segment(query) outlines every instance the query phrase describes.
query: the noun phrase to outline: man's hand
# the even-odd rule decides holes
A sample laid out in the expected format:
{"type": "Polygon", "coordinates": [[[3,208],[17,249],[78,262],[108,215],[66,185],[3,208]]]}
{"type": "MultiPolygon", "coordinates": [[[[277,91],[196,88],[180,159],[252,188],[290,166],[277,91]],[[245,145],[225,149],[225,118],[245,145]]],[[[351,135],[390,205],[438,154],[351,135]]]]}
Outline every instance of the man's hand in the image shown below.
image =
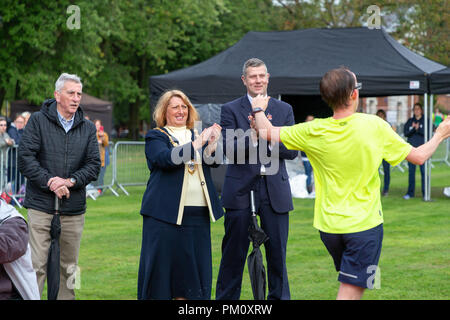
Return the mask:
{"type": "Polygon", "coordinates": [[[61,186],[61,187],[55,190],[54,192],[60,200],[61,199],[65,196],[67,199],[70,198],[70,193],[69,189],[65,186],[61,186]]]}
{"type": "Polygon", "coordinates": [[[264,112],[267,109],[268,103],[270,99],[270,96],[264,96],[260,94],[258,95],[252,99],[252,110],[256,108],[262,108],[264,112]]]}
{"type": "Polygon", "coordinates": [[[64,179],[57,176],[54,177],[49,179],[47,185],[51,191],[56,192],[54,191],[64,186],[67,188],[73,187],[74,184],[70,182],[70,179],[64,179]]]}
{"type": "MultiPolygon", "coordinates": [[[[253,125],[257,132],[259,137],[265,140],[275,143],[280,141],[280,127],[274,127],[271,123],[267,118],[264,112],[256,112],[250,120],[251,122],[250,124],[253,130],[253,125]],[[252,123],[253,117],[255,121],[254,125],[252,123]]],[[[260,108],[265,111],[268,105],[269,100],[270,96],[265,97],[261,95],[258,95],[252,99],[252,110],[260,108]]]]}
{"type": "Polygon", "coordinates": [[[438,135],[444,140],[449,137],[450,137],[450,117],[448,117],[443,121],[442,121],[438,127],[435,132],[435,136],[436,134],[438,135]]]}
{"type": "Polygon", "coordinates": [[[450,117],[442,122],[436,130],[432,138],[426,143],[421,145],[417,148],[413,147],[410,152],[406,158],[406,160],[412,163],[417,165],[421,165],[425,163],[433,154],[436,150],[440,143],[450,136],[450,117]]]}

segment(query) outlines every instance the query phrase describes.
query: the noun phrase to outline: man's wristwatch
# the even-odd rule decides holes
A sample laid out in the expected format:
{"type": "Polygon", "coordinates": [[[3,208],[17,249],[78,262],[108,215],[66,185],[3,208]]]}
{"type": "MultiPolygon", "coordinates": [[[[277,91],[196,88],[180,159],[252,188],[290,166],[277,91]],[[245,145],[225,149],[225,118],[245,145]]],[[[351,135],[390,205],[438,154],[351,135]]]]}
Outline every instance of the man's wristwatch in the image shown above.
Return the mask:
{"type": "Polygon", "coordinates": [[[76,183],[76,179],[72,177],[71,176],[69,180],[74,186],[76,183]]]}
{"type": "Polygon", "coordinates": [[[264,111],[261,107],[257,107],[252,110],[252,114],[254,115],[259,112],[264,111]]]}

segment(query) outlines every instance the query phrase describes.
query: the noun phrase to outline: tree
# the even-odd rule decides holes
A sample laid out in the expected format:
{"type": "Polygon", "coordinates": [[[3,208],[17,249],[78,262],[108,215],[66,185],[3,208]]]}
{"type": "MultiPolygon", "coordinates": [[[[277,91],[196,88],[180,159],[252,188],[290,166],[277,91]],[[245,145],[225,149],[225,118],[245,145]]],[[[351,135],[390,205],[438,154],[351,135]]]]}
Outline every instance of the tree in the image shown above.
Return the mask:
{"type": "Polygon", "coordinates": [[[89,80],[96,75],[103,66],[99,48],[102,31],[107,27],[97,13],[96,7],[103,3],[81,0],[77,3],[83,8],[81,12],[82,18],[81,28],[72,30],[66,24],[68,16],[66,8],[70,5],[70,1],[23,1],[19,3],[13,0],[3,0],[0,6],[0,14],[2,18],[2,23],[0,31],[0,72],[2,76],[0,83],[0,93],[4,92],[9,99],[26,99],[35,104],[39,104],[46,98],[53,97],[54,84],[59,74],[63,72],[75,73],[85,79],[84,83],[89,84],[89,80]]]}
{"type": "Polygon", "coordinates": [[[450,2],[447,0],[436,0],[432,1],[420,0],[412,1],[403,0],[399,1],[389,1],[391,12],[395,13],[398,21],[393,32],[393,36],[402,41],[404,45],[421,54],[428,58],[448,66],[450,65],[450,58],[448,53],[450,52],[450,2]]]}
{"type": "MultiPolygon", "coordinates": [[[[425,0],[401,0],[397,1],[389,0],[380,0],[375,3],[381,9],[382,24],[395,38],[409,48],[431,59],[446,65],[450,65],[450,59],[448,55],[450,48],[449,22],[450,16],[450,2],[446,0],[429,1],[425,0]]],[[[367,26],[370,15],[367,10],[374,2],[370,0],[313,0],[309,1],[303,0],[276,0],[276,2],[283,10],[278,29],[291,30],[303,28],[322,27],[348,27],[367,26]]]]}
{"type": "Polygon", "coordinates": [[[148,79],[151,74],[163,73],[168,70],[168,65],[181,66],[173,61],[190,60],[189,53],[194,51],[191,47],[196,45],[197,41],[185,41],[192,35],[188,35],[189,27],[195,25],[199,30],[206,29],[218,22],[217,17],[223,6],[221,0],[209,1],[194,0],[184,1],[179,0],[167,1],[139,1],[115,1],[110,4],[108,13],[115,29],[101,44],[101,50],[108,65],[98,74],[96,83],[91,86],[94,91],[106,93],[115,103],[115,114],[120,116],[119,121],[123,124],[127,123],[130,130],[131,138],[136,139],[139,133],[138,122],[140,118],[140,110],[144,109],[148,110],[149,100],[148,79]]]}
{"type": "Polygon", "coordinates": [[[168,62],[168,67],[173,70],[192,65],[203,61],[217,54],[233,45],[243,37],[248,31],[272,31],[277,17],[273,13],[273,5],[271,0],[225,0],[217,11],[216,21],[205,25],[200,24],[202,17],[200,16],[193,23],[187,24],[184,32],[185,36],[179,42],[179,48],[189,48],[187,51],[174,49],[177,54],[178,60],[173,60],[168,62]]]}
{"type": "Polygon", "coordinates": [[[277,0],[276,3],[284,9],[284,19],[281,19],[280,28],[284,30],[290,30],[306,28],[317,28],[326,27],[330,28],[347,27],[353,27],[362,26],[367,19],[367,8],[374,3],[370,0],[342,0],[338,1],[332,0],[314,0],[310,1],[294,0],[277,0]]]}
{"type": "Polygon", "coordinates": [[[239,40],[245,32],[261,28],[269,29],[267,16],[272,1],[242,0],[181,0],[163,1],[127,0],[99,1],[81,0],[76,3],[80,17],[80,28],[70,28],[68,21],[72,13],[67,11],[72,1],[23,1],[5,0],[0,3],[0,41],[2,49],[0,53],[0,106],[3,99],[26,99],[37,105],[53,95],[54,82],[61,72],[77,73],[83,80],[84,91],[114,101],[115,123],[128,124],[133,138],[138,138],[138,119],[145,117],[148,121],[148,79],[150,75],[164,73],[200,62],[219,52],[239,40]]]}
{"type": "MultiPolygon", "coordinates": [[[[26,99],[38,105],[45,99],[53,96],[54,82],[61,72],[76,73],[82,78],[85,92],[113,101],[115,124],[128,125],[132,138],[138,138],[139,119],[149,120],[149,75],[165,73],[201,62],[233,45],[248,31],[290,30],[303,28],[360,26],[367,25],[369,14],[366,9],[373,4],[371,0],[185,0],[164,1],[160,0],[77,0],[75,6],[80,10],[80,28],[71,28],[69,23],[72,13],[67,11],[72,1],[1,0],[0,6],[0,109],[4,99],[26,99]]],[[[448,34],[449,0],[424,1],[393,0],[379,0],[378,5],[382,12],[382,25],[392,31],[395,38],[414,50],[448,66],[449,39],[448,34]]]]}
{"type": "Polygon", "coordinates": [[[270,1],[244,0],[246,1],[226,0],[205,1],[201,0],[175,0],[171,1],[114,1],[107,12],[115,24],[115,31],[101,43],[101,48],[108,65],[98,75],[97,83],[89,88],[98,94],[105,93],[115,102],[115,118],[123,124],[127,124],[133,139],[138,137],[138,121],[143,118],[149,120],[149,75],[165,73],[198,63],[225,49],[240,39],[245,32],[260,27],[270,28],[260,13],[254,8],[264,8],[263,14],[267,14],[271,5],[270,1]],[[108,87],[103,85],[108,82],[108,87]]]}

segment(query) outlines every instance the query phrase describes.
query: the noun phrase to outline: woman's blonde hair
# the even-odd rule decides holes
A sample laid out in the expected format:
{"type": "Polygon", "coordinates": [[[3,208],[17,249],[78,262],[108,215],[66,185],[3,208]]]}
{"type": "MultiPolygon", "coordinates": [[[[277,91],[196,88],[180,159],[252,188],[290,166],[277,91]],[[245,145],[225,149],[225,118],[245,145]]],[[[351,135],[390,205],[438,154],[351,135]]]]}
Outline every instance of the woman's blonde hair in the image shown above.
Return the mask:
{"type": "Polygon", "coordinates": [[[193,106],[189,99],[182,91],[178,90],[169,90],[162,94],[162,96],[160,97],[153,113],[153,117],[158,127],[164,127],[167,122],[166,118],[167,108],[169,104],[171,98],[176,97],[181,98],[188,108],[188,118],[186,124],[186,128],[190,129],[194,128],[194,122],[199,120],[199,116],[196,110],[193,106]]]}

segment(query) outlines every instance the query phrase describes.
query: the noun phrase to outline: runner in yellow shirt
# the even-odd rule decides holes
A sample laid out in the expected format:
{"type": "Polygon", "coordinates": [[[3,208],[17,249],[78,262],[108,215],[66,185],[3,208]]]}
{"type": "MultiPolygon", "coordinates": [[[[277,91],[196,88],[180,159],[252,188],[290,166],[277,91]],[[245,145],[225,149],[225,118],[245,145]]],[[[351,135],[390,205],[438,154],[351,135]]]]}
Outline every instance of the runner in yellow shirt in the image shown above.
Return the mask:
{"type": "Polygon", "coordinates": [[[359,84],[354,73],[345,67],[331,70],[324,75],[320,83],[321,96],[333,110],[333,117],[321,119],[288,127],[273,127],[263,112],[267,106],[268,97],[259,96],[253,99],[252,108],[259,136],[270,141],[282,142],[288,149],[302,150],[306,152],[314,171],[316,186],[316,193],[314,227],[319,230],[321,238],[334,261],[336,269],[339,273],[340,287],[336,299],[361,299],[365,288],[373,288],[374,273],[377,268],[383,235],[383,216],[380,198],[380,179],[378,173],[378,168],[383,159],[395,166],[405,159],[415,164],[422,164],[434,153],[440,142],[450,136],[450,118],[442,122],[432,139],[427,143],[417,148],[411,146],[398,136],[386,122],[374,115],[356,113],[359,97],[359,84]]]}

